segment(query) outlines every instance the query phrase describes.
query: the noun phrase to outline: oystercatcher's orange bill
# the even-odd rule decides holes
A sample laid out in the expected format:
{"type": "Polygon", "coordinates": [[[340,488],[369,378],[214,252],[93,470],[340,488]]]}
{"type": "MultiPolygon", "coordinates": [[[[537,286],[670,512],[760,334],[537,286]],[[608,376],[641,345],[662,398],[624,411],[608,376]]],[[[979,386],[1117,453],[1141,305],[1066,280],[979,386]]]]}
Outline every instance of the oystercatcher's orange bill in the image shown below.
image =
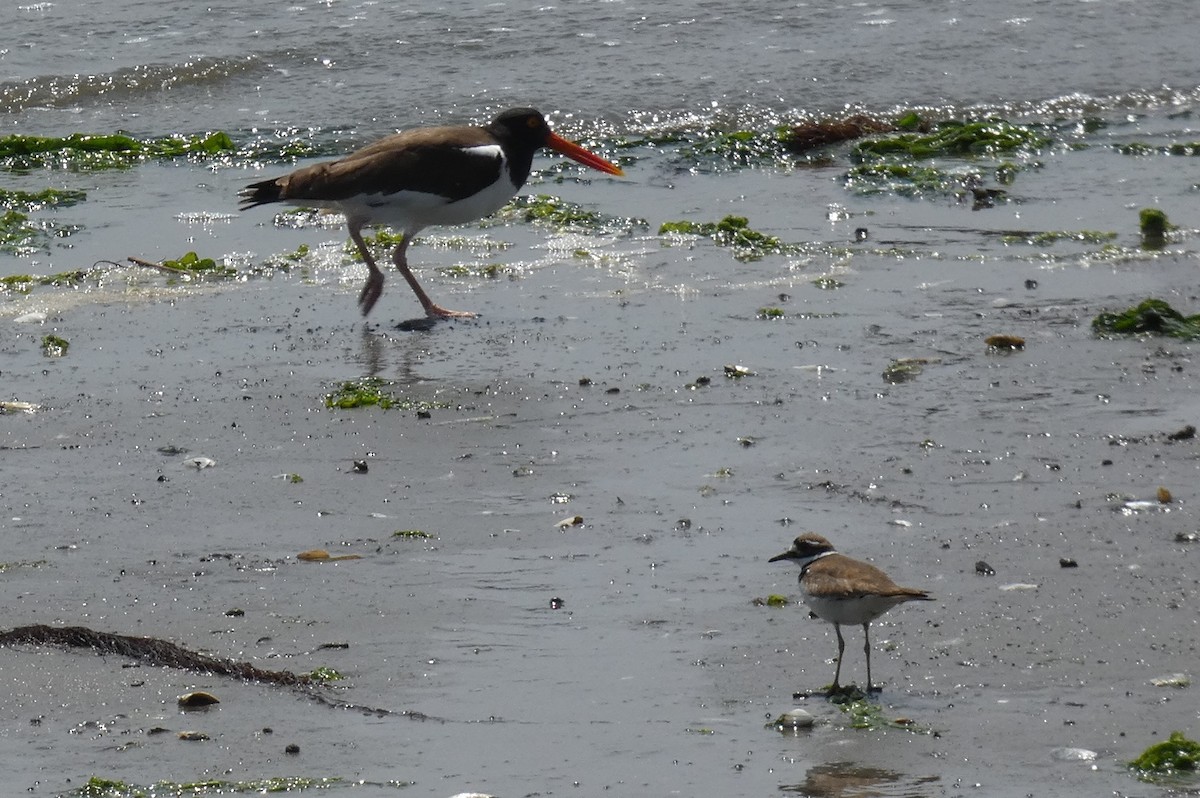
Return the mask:
{"type": "Polygon", "coordinates": [[[576,144],[552,132],[544,145],[576,161],[589,167],[612,175],[623,176],[623,172],[620,167],[576,144]]]}

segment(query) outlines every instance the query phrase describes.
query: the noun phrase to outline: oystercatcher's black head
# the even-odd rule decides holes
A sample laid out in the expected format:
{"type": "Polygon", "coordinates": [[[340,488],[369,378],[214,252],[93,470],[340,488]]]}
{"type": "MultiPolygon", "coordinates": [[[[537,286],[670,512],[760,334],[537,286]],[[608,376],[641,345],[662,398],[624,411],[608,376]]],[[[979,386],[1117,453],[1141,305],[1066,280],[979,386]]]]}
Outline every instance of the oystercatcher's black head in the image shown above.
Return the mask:
{"type": "Polygon", "coordinates": [[[622,170],[610,162],[576,144],[553,133],[543,115],[534,108],[512,108],[502,112],[485,127],[502,145],[510,161],[513,173],[527,174],[533,153],[541,147],[545,146],[591,168],[613,175],[623,175],[622,170]]]}
{"type": "Polygon", "coordinates": [[[502,140],[513,142],[521,142],[535,150],[544,145],[551,130],[543,115],[536,108],[509,108],[497,115],[487,127],[490,132],[502,140]]]}

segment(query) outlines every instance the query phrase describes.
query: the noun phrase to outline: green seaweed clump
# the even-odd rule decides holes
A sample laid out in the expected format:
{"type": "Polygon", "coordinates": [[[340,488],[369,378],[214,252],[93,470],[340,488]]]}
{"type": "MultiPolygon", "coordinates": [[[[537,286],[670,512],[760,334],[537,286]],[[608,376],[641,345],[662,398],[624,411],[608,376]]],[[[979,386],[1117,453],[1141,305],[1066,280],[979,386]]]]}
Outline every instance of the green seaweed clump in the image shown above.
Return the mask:
{"type": "Polygon", "coordinates": [[[123,133],[105,134],[74,134],[64,137],[48,137],[17,134],[0,137],[0,168],[15,171],[27,171],[37,168],[64,168],[78,170],[125,168],[146,160],[182,157],[210,157],[236,150],[230,137],[222,132],[190,137],[176,136],[141,140],[123,133]]]}
{"type": "Polygon", "coordinates": [[[757,312],[757,319],[770,320],[785,318],[785,313],[782,308],[774,307],[762,307],[757,312]]]}
{"type": "Polygon", "coordinates": [[[1129,768],[1137,772],[1140,779],[1152,781],[1155,777],[1175,775],[1181,771],[1194,772],[1200,769],[1200,743],[1189,739],[1180,731],[1173,731],[1167,740],[1149,746],[1140,756],[1129,763],[1129,768]]]}
{"type": "Polygon", "coordinates": [[[343,680],[344,676],[335,669],[325,666],[319,666],[307,674],[307,678],[314,682],[329,682],[343,680]]]}
{"type": "Polygon", "coordinates": [[[82,282],[88,272],[81,270],[75,270],[46,276],[22,274],[0,277],[0,292],[7,291],[12,291],[20,293],[28,293],[35,285],[46,286],[53,286],[74,285],[82,282]]]}
{"type": "Polygon", "coordinates": [[[710,161],[724,162],[739,167],[786,162],[786,149],[792,139],[788,128],[780,128],[769,132],[750,130],[710,130],[702,132],[697,140],[681,149],[680,155],[692,163],[710,161]]]}
{"type": "Polygon", "coordinates": [[[886,717],[881,706],[868,700],[863,692],[858,687],[848,686],[835,693],[831,693],[829,700],[836,705],[849,717],[849,724],[852,728],[866,730],[875,730],[887,728],[900,729],[916,733],[930,733],[931,729],[919,725],[907,718],[898,718],[886,717]]]}
{"type": "Polygon", "coordinates": [[[0,207],[25,211],[31,211],[49,208],[69,207],[85,200],[86,192],[81,190],[59,189],[49,188],[39,192],[0,189],[0,207]]]}
{"type": "Polygon", "coordinates": [[[420,539],[432,539],[436,536],[428,532],[417,529],[408,529],[404,530],[398,530],[392,533],[392,537],[397,538],[420,539]]]}
{"type": "Polygon", "coordinates": [[[624,232],[639,228],[645,228],[649,225],[645,219],[630,217],[615,217],[588,210],[579,205],[551,195],[538,194],[517,196],[491,218],[493,223],[522,222],[548,225],[553,227],[600,232],[624,232]]]}
{"type": "Polygon", "coordinates": [[[200,258],[195,251],[189,251],[176,260],[164,260],[161,265],[166,268],[196,274],[210,273],[215,275],[226,276],[234,274],[236,270],[217,263],[213,258],[200,258]]]}
{"type": "Polygon", "coordinates": [[[734,251],[734,257],[740,261],[749,261],[758,260],[767,255],[784,253],[788,248],[777,238],[750,228],[746,217],[730,215],[715,223],[700,223],[683,220],[663,223],[659,230],[659,235],[678,234],[688,234],[708,237],[721,246],[731,247],[734,251]]]}
{"type": "Polygon", "coordinates": [[[1108,312],[1099,314],[1092,322],[1093,331],[1096,335],[1105,336],[1138,335],[1143,334],[1158,335],[1190,340],[1200,339],[1200,315],[1185,316],[1177,311],[1165,301],[1151,298],[1145,300],[1136,306],[1119,313],[1108,312]]]}
{"type": "Polygon", "coordinates": [[[1168,231],[1174,229],[1174,225],[1170,223],[1164,211],[1156,208],[1144,208],[1139,213],[1139,228],[1141,233],[1143,245],[1146,249],[1161,249],[1165,244],[1168,231]]]}
{"type": "Polygon", "coordinates": [[[419,412],[428,412],[434,409],[444,409],[449,407],[449,403],[425,400],[409,399],[397,396],[387,390],[394,384],[379,377],[367,377],[343,382],[333,391],[325,396],[325,407],[337,409],[352,409],[364,407],[377,406],[383,409],[415,410],[419,412]]]}
{"type": "Polygon", "coordinates": [[[1048,144],[1051,139],[1031,126],[1017,125],[998,118],[973,122],[948,121],[937,124],[929,133],[906,133],[863,141],[855,147],[855,154],[862,159],[893,155],[902,155],[917,159],[951,156],[990,155],[1021,150],[1036,150],[1048,144]]]}
{"type": "Polygon", "coordinates": [[[325,401],[326,407],[340,409],[351,409],[372,406],[378,406],[386,410],[400,403],[400,399],[385,391],[385,388],[391,384],[379,378],[369,377],[357,380],[345,381],[335,390],[327,395],[325,401]]]}
{"type": "Polygon", "coordinates": [[[1071,241],[1092,244],[1105,244],[1114,240],[1119,236],[1116,232],[1108,231],[1081,230],[1074,231],[1011,232],[1004,235],[1002,239],[1005,244],[1025,243],[1038,246],[1050,246],[1060,241],[1071,241]]]}
{"type": "Polygon", "coordinates": [[[559,227],[600,227],[602,218],[598,212],[586,210],[581,206],[551,195],[540,194],[536,195],[525,195],[514,198],[510,206],[516,217],[524,222],[540,222],[559,227]]]}
{"type": "Polygon", "coordinates": [[[51,239],[68,237],[80,228],[73,225],[60,225],[50,220],[31,220],[25,212],[12,207],[4,209],[4,202],[0,203],[0,232],[0,252],[21,255],[26,255],[41,249],[47,248],[51,239]]]}
{"type": "Polygon", "coordinates": [[[890,192],[902,196],[913,196],[954,193],[981,182],[982,177],[972,172],[956,172],[928,165],[876,161],[856,165],[846,172],[845,179],[847,187],[863,195],[870,195],[890,192]]]}
{"type": "Polygon", "coordinates": [[[41,342],[43,354],[47,357],[62,357],[67,354],[69,347],[69,340],[53,334],[48,334],[43,337],[41,342]]]}
{"type": "Polygon", "coordinates": [[[890,384],[899,384],[912,381],[923,372],[925,366],[931,363],[928,358],[911,357],[894,359],[883,372],[883,379],[890,384]]]}

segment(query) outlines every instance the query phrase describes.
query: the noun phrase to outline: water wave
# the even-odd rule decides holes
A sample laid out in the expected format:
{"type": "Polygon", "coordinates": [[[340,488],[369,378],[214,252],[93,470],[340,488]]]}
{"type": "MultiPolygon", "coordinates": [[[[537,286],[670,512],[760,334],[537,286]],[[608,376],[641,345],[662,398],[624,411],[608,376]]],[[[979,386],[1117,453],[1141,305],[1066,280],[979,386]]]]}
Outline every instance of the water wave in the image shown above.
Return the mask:
{"type": "Polygon", "coordinates": [[[230,57],[199,57],[178,63],[138,65],[100,74],[45,75],[18,82],[0,83],[0,112],[16,113],[32,108],[63,108],[103,99],[110,102],[189,86],[218,84],[232,77],[267,68],[266,62],[257,55],[230,57]]]}

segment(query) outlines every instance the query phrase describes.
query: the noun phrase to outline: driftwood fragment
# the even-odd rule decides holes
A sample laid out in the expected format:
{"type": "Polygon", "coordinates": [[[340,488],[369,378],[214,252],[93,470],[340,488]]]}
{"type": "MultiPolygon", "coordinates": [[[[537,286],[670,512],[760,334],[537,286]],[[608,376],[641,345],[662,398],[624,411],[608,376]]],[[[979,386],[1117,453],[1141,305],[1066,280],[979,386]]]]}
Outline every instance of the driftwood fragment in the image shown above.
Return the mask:
{"type": "Polygon", "coordinates": [[[309,676],[288,671],[272,671],[258,668],[248,663],[215,657],[191,651],[168,641],[151,637],[137,637],[97,631],[78,626],[58,627],[43,625],[31,625],[0,632],[0,647],[22,644],[53,645],[74,648],[89,648],[99,654],[114,654],[135,659],[150,665],[163,666],[196,672],[290,686],[300,686],[312,684],[309,676]]]}
{"type": "Polygon", "coordinates": [[[855,115],[839,120],[814,121],[795,126],[784,135],[783,143],[790,151],[799,153],[824,146],[863,137],[872,134],[896,131],[896,126],[888,122],[863,115],[855,115]]]}

